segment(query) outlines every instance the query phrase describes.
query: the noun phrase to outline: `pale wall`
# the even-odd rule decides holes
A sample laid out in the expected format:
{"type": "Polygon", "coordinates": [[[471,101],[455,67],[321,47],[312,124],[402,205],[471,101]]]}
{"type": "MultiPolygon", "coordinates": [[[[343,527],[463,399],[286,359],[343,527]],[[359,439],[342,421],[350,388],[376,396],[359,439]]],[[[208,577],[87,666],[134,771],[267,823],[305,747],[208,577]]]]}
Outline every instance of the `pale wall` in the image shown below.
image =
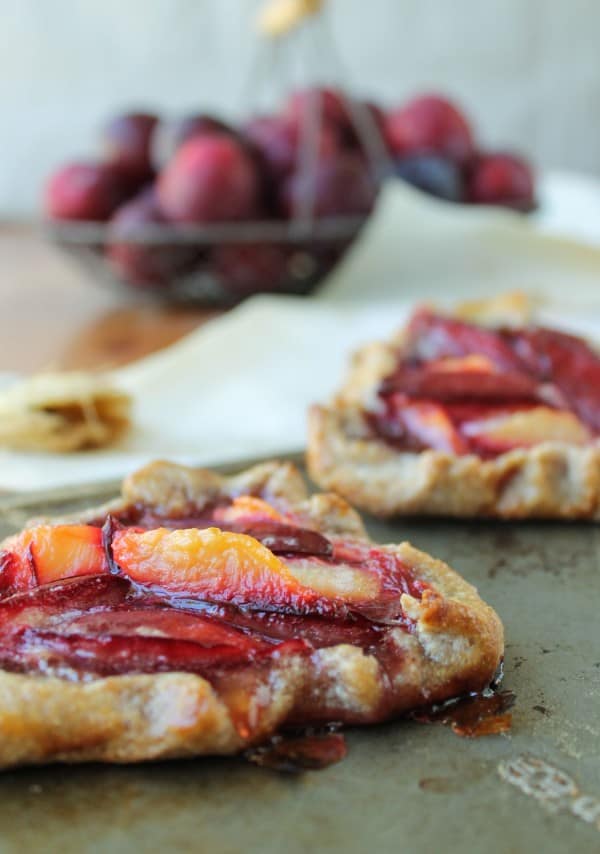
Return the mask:
{"type": "MultiPolygon", "coordinates": [[[[240,92],[250,64],[251,44],[248,21],[256,0],[0,0],[0,215],[34,213],[41,179],[57,161],[89,151],[99,119],[122,105],[144,103],[175,111],[195,104],[232,110],[239,106],[240,92]]],[[[600,2],[596,0],[332,0],[333,26],[349,76],[358,91],[371,92],[390,104],[422,88],[443,88],[458,95],[476,117],[484,139],[497,145],[511,143],[532,153],[540,164],[600,172],[600,2]]]]}

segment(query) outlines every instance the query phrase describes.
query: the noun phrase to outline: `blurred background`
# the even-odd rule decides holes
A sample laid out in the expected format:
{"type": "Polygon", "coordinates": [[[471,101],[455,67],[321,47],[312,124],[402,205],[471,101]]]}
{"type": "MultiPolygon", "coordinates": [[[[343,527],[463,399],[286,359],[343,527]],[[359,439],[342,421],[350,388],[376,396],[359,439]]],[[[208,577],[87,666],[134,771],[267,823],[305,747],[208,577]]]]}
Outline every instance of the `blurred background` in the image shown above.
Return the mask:
{"type": "MultiPolygon", "coordinates": [[[[67,158],[94,154],[95,132],[106,118],[125,107],[145,107],[169,114],[202,108],[232,117],[255,109],[245,75],[253,66],[255,43],[252,26],[257,0],[50,0],[0,0],[0,34],[3,167],[0,171],[0,217],[25,219],[38,211],[41,183],[55,165],[67,158]]],[[[360,95],[373,96],[384,105],[395,105],[416,92],[431,90],[452,94],[471,116],[482,142],[516,149],[530,156],[538,166],[600,173],[600,75],[597,62],[600,39],[600,6],[596,0],[455,0],[451,4],[433,0],[331,0],[329,17],[348,88],[360,95]]],[[[329,72],[326,56],[320,72],[329,72]]]]}
{"type": "MultiPolygon", "coordinates": [[[[423,299],[477,299],[522,290],[539,297],[581,309],[577,324],[600,318],[600,4],[594,0],[154,0],[0,0],[1,111],[0,222],[0,386],[28,372],[59,371],[133,371],[130,386],[141,412],[128,447],[140,457],[183,453],[183,445],[206,460],[281,449],[284,435],[294,449],[304,442],[306,405],[333,392],[347,353],[364,340],[384,337],[399,321],[399,308],[423,299]],[[256,420],[236,418],[241,405],[256,420]]],[[[0,490],[108,476],[103,457],[86,467],[77,459],[30,464],[28,456],[3,458],[0,490]]],[[[116,449],[110,472],[119,476],[134,462],[116,449]]]]}

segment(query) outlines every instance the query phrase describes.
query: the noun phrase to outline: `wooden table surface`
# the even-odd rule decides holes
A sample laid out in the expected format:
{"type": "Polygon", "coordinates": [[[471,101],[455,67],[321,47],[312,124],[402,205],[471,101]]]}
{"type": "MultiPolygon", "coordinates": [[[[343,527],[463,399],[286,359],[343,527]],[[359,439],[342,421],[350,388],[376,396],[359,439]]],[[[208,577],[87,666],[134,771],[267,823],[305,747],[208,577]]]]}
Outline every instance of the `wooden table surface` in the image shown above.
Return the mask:
{"type": "Polygon", "coordinates": [[[50,244],[32,226],[0,225],[0,371],[34,372],[44,369],[75,369],[106,368],[120,365],[168,345],[216,315],[214,310],[168,308],[137,301],[125,293],[105,287],[75,261],[50,244]]]}

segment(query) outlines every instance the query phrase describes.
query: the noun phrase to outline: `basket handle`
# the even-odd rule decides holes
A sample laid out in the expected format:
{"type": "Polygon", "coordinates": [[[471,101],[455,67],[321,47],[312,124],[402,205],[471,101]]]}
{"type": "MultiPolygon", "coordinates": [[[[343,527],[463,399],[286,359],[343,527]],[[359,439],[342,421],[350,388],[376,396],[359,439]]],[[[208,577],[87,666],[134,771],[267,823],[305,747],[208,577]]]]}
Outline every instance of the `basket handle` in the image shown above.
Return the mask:
{"type": "Polygon", "coordinates": [[[257,20],[258,30],[264,35],[274,39],[286,35],[292,30],[301,25],[306,18],[316,15],[322,10],[325,0],[266,0],[259,12],[257,20]]]}

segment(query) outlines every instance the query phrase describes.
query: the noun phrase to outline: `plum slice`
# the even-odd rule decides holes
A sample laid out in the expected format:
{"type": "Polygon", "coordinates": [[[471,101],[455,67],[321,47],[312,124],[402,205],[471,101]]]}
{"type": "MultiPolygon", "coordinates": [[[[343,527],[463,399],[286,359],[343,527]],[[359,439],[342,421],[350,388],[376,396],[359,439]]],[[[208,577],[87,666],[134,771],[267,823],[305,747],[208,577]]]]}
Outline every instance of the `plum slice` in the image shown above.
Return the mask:
{"type": "Polygon", "coordinates": [[[461,426],[461,433],[466,436],[472,445],[483,451],[498,454],[519,447],[530,447],[545,441],[566,442],[571,445],[580,446],[589,442],[591,438],[590,432],[572,412],[560,411],[540,406],[523,411],[497,414],[471,421],[464,422],[461,426]]]}
{"type": "MultiPolygon", "coordinates": [[[[333,559],[311,556],[291,555],[282,560],[249,535],[208,528],[202,530],[194,529],[138,531],[130,529],[117,531],[112,538],[112,555],[117,570],[143,588],[180,598],[185,597],[185,602],[202,601],[216,603],[227,603],[252,609],[346,619],[354,611],[360,613],[363,606],[371,606],[379,600],[384,587],[380,575],[371,565],[362,565],[368,554],[349,555],[350,561],[333,553],[333,559]]],[[[396,612],[401,613],[400,599],[396,593],[394,607],[396,612]]]]}
{"type": "MultiPolygon", "coordinates": [[[[99,574],[73,576],[33,587],[0,600],[0,666],[12,671],[40,673],[74,679],[124,674],[181,671],[197,673],[221,685],[225,674],[248,674],[247,666],[270,668],[273,656],[310,655],[315,648],[343,643],[355,643],[366,649],[379,650],[386,642],[386,624],[410,631],[411,621],[403,614],[401,600],[403,592],[419,598],[425,588],[398,557],[357,541],[333,540],[331,558],[296,555],[283,561],[250,536],[215,529],[142,530],[107,527],[116,574],[106,571],[109,561],[103,556],[103,569],[99,574]]],[[[231,702],[237,697],[235,683],[227,683],[233,692],[231,702]]],[[[27,532],[32,540],[38,529],[27,532]]]]}
{"type": "Polygon", "coordinates": [[[260,542],[275,554],[297,553],[324,556],[331,556],[333,549],[331,542],[319,532],[296,525],[297,520],[291,514],[283,514],[263,499],[252,496],[241,496],[234,499],[231,505],[216,508],[214,512],[214,521],[221,528],[247,534],[260,542]]]}
{"type": "Polygon", "coordinates": [[[41,585],[70,576],[97,574],[108,570],[103,548],[100,529],[86,525],[41,525],[27,529],[3,542],[6,552],[12,554],[12,590],[25,589],[36,584],[41,585]]]}
{"type": "Polygon", "coordinates": [[[142,531],[127,529],[116,531],[112,539],[112,553],[115,564],[125,576],[138,583],[170,592],[217,602],[231,602],[239,605],[287,607],[303,611],[317,607],[331,611],[334,603],[319,601],[319,594],[299,582],[280,559],[255,539],[245,534],[234,533],[211,527],[173,530],[164,528],[142,531]]]}
{"type": "Polygon", "coordinates": [[[430,448],[456,454],[466,453],[467,446],[464,440],[456,429],[444,405],[431,400],[415,400],[402,393],[392,392],[385,397],[385,407],[383,411],[368,414],[368,420],[375,432],[385,440],[399,449],[410,452],[420,452],[430,448]]]}
{"type": "Polygon", "coordinates": [[[305,654],[312,648],[302,640],[285,638],[281,642],[229,625],[218,617],[177,610],[151,596],[140,597],[125,578],[109,575],[67,579],[9,597],[0,602],[0,665],[6,669],[22,672],[40,672],[71,676],[88,673],[101,676],[135,672],[159,672],[181,670],[207,675],[214,669],[244,664],[256,658],[289,652],[305,654]]]}
{"type": "Polygon", "coordinates": [[[101,532],[95,527],[84,525],[62,525],[60,526],[42,526],[35,528],[31,542],[31,548],[37,580],[40,585],[68,576],[95,574],[107,570],[101,539],[101,532]]]}
{"type": "Polygon", "coordinates": [[[458,433],[443,406],[429,401],[407,401],[397,409],[399,417],[407,432],[426,447],[450,453],[459,454],[464,453],[466,449],[464,441],[458,433]]]}
{"type": "Polygon", "coordinates": [[[24,548],[21,555],[9,550],[0,550],[0,596],[7,596],[36,585],[37,581],[30,548],[24,548]]]}
{"type": "MultiPolygon", "coordinates": [[[[100,574],[109,571],[109,566],[101,529],[90,525],[41,525],[26,530],[4,541],[4,550],[0,552],[0,595],[6,595],[71,576],[100,574]]],[[[217,508],[207,519],[203,527],[211,527],[215,516],[220,516],[232,531],[247,534],[245,543],[252,538],[265,546],[256,557],[257,561],[263,560],[266,568],[280,565],[274,554],[301,554],[327,557],[332,555],[332,543],[318,532],[292,524],[280,513],[264,501],[251,497],[237,498],[229,508],[217,508]]],[[[111,524],[109,534],[110,541],[114,532],[111,524]]],[[[180,521],[174,528],[183,527],[180,521]]],[[[211,560],[210,549],[206,557],[211,560]]]]}
{"type": "Polygon", "coordinates": [[[600,356],[582,339],[559,331],[539,327],[520,331],[512,335],[512,345],[524,364],[542,381],[549,381],[558,387],[566,399],[571,409],[594,431],[600,431],[600,356]]]}
{"type": "Polygon", "coordinates": [[[68,616],[60,622],[61,633],[76,634],[90,636],[100,635],[154,637],[167,637],[173,639],[193,642],[209,647],[227,645],[249,651],[256,648],[257,642],[247,634],[208,616],[176,609],[164,603],[139,603],[134,600],[120,605],[105,606],[101,604],[74,617],[68,616]]]}
{"type": "Polygon", "coordinates": [[[453,318],[439,315],[427,309],[422,309],[414,314],[408,325],[407,360],[429,361],[449,357],[462,357],[474,354],[485,357],[500,370],[522,372],[523,363],[510,344],[497,330],[489,329],[453,318]]]}
{"type": "Polygon", "coordinates": [[[246,528],[245,533],[256,539],[275,554],[300,554],[324,557],[331,557],[333,553],[333,547],[332,542],[318,532],[308,529],[280,523],[256,522],[246,528]]]}
{"type": "Polygon", "coordinates": [[[242,663],[249,659],[246,651],[233,646],[222,645],[211,647],[205,647],[192,641],[140,636],[103,635],[95,637],[24,628],[14,636],[8,647],[0,646],[0,662],[5,669],[24,670],[28,672],[38,669],[44,672],[64,674],[66,668],[71,668],[79,673],[86,672],[101,676],[118,675],[126,673],[149,673],[175,671],[206,673],[216,667],[242,663]]]}
{"type": "Polygon", "coordinates": [[[414,314],[408,325],[402,356],[394,370],[382,380],[378,392],[382,405],[381,411],[366,414],[375,432],[385,440],[407,451],[421,451],[432,448],[457,454],[474,452],[484,456],[494,456],[518,447],[530,447],[545,441],[559,441],[582,446],[593,440],[600,430],[600,356],[581,338],[541,327],[489,329],[423,309],[414,314]]]}
{"type": "MultiPolygon", "coordinates": [[[[406,366],[435,360],[476,355],[486,357],[503,376],[497,378],[498,389],[507,388],[506,383],[513,386],[518,374],[520,384],[527,377],[538,386],[539,399],[544,397],[544,386],[550,383],[560,391],[560,397],[583,420],[594,430],[600,430],[600,356],[582,338],[542,327],[531,327],[520,329],[489,329],[459,320],[435,314],[427,309],[415,313],[409,324],[406,356],[398,368],[398,374],[406,366]]],[[[393,375],[385,383],[394,384],[393,375]]]]}
{"type": "Polygon", "coordinates": [[[130,605],[132,601],[132,586],[125,578],[107,575],[73,577],[15,593],[0,600],[0,633],[4,635],[16,627],[26,625],[36,627],[42,624],[46,626],[75,620],[92,608],[108,609],[130,605]]]}
{"type": "Polygon", "coordinates": [[[236,496],[230,504],[214,508],[214,519],[219,526],[236,523],[271,520],[277,522],[285,522],[288,518],[265,500],[251,495],[236,496]]]}
{"type": "Polygon", "coordinates": [[[385,379],[380,388],[380,395],[384,396],[392,392],[402,392],[411,396],[446,401],[475,398],[487,401],[504,400],[524,400],[537,401],[539,382],[525,374],[514,371],[508,372],[499,372],[487,358],[473,355],[460,358],[450,358],[442,359],[420,366],[401,364],[394,373],[385,379]]]}
{"type": "MultiPolygon", "coordinates": [[[[121,636],[161,636],[201,642],[206,631],[215,646],[231,640],[211,627],[190,622],[189,616],[178,618],[151,611],[150,606],[170,607],[200,615],[214,612],[221,605],[229,609],[227,622],[238,625],[239,609],[348,622],[361,616],[375,620],[402,619],[401,594],[421,595],[408,584],[407,568],[352,541],[330,540],[318,532],[290,524],[282,513],[259,500],[238,501],[233,510],[239,524],[255,515],[250,532],[224,531],[214,526],[203,528],[123,528],[109,516],[103,528],[81,525],[37,526],[5,542],[8,550],[0,555],[0,566],[3,598],[0,607],[9,601],[12,614],[16,609],[26,614],[17,624],[52,631],[60,627],[61,634],[121,636]],[[48,624],[46,612],[56,606],[67,610],[64,620],[55,615],[48,624]],[[29,594],[38,605],[29,607],[29,594]],[[85,612],[94,607],[93,615],[85,612]]],[[[233,645],[242,646],[247,642],[242,636],[233,645]]]]}

